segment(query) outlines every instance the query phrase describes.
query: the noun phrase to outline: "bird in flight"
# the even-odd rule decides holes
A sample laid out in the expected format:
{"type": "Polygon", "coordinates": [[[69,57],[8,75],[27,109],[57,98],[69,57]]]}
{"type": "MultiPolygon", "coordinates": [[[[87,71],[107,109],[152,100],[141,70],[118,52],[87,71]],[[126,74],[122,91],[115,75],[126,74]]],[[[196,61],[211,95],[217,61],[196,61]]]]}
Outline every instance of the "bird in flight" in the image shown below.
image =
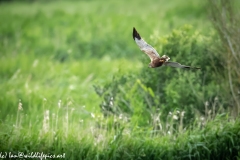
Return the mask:
{"type": "Polygon", "coordinates": [[[161,57],[159,55],[157,51],[150,45],[145,42],[141,37],[135,28],[133,26],[133,38],[136,43],[139,47],[141,51],[145,52],[149,57],[151,61],[149,64],[149,67],[154,68],[159,67],[163,65],[168,66],[179,68],[196,69],[201,69],[198,67],[194,67],[190,66],[182,65],[181,64],[177,62],[173,62],[169,61],[170,58],[168,56],[164,55],[161,57]]]}

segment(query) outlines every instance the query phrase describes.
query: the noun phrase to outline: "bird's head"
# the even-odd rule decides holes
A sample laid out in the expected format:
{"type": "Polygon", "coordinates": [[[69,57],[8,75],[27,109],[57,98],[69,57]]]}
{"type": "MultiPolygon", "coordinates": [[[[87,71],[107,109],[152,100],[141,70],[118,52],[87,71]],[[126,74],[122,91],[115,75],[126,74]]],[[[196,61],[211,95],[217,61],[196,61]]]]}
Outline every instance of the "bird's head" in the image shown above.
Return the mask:
{"type": "Polygon", "coordinates": [[[165,55],[164,54],[161,58],[165,61],[163,62],[167,61],[171,60],[169,59],[171,58],[165,55]]]}

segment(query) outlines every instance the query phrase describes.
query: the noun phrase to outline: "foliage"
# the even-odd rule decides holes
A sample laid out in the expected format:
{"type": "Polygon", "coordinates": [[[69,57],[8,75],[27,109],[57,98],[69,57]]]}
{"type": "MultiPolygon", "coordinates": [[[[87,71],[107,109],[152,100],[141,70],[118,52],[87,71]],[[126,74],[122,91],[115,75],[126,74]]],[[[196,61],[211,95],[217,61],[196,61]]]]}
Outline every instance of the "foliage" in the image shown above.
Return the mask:
{"type": "MultiPolygon", "coordinates": [[[[128,75],[122,76],[121,74],[109,83],[102,87],[97,87],[96,91],[103,99],[101,106],[106,106],[105,111],[115,110],[112,114],[126,113],[134,117],[138,117],[138,123],[142,123],[150,121],[151,115],[157,111],[161,113],[162,119],[166,119],[169,113],[176,110],[185,112],[186,116],[184,121],[188,123],[193,118],[196,111],[197,110],[204,115],[205,107],[204,105],[206,101],[214,101],[214,98],[222,99],[220,92],[220,85],[211,83],[218,80],[217,75],[212,72],[214,66],[223,67],[217,63],[220,59],[216,56],[214,57],[215,61],[209,60],[213,57],[208,50],[209,45],[213,44],[212,39],[202,35],[196,31],[192,31],[191,26],[186,25],[178,30],[173,30],[171,34],[160,38],[156,34],[152,37],[155,41],[153,43],[160,52],[161,55],[165,54],[172,58],[172,61],[176,61],[186,65],[197,66],[201,66],[201,70],[182,70],[174,68],[161,67],[156,69],[151,69],[147,67],[143,67],[140,73],[136,75],[128,75]],[[111,100],[114,105],[110,106],[111,100]]],[[[143,63],[147,65],[149,60],[147,56],[143,55],[143,63]]]]}

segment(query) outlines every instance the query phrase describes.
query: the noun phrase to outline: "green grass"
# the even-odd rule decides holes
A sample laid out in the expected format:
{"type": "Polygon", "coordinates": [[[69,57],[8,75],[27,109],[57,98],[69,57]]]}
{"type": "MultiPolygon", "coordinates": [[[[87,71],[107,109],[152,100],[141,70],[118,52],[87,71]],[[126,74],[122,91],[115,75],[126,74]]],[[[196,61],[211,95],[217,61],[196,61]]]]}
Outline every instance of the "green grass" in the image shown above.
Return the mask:
{"type": "MultiPolygon", "coordinates": [[[[218,159],[225,155],[232,159],[239,155],[239,121],[228,122],[228,114],[223,114],[215,119],[210,117],[201,122],[199,114],[193,125],[185,128],[179,121],[175,121],[170,115],[165,122],[160,122],[157,113],[151,117],[155,122],[154,127],[164,126],[162,130],[152,128],[151,124],[145,128],[137,125],[140,115],[136,115],[131,123],[128,115],[123,115],[104,117],[99,106],[103,99],[95,93],[94,86],[98,85],[103,86],[120,77],[131,75],[131,78],[137,78],[137,76],[147,64],[140,62],[145,55],[138,49],[132,38],[132,27],[136,27],[144,38],[150,43],[157,44],[153,37],[168,35],[174,29],[179,28],[185,24],[191,25],[202,34],[208,35],[209,30],[213,30],[207,19],[207,15],[205,11],[205,4],[199,1],[190,1],[177,0],[169,2],[164,0],[158,1],[116,1],[110,0],[108,1],[54,1],[46,2],[38,1],[31,3],[23,2],[1,3],[0,8],[0,25],[0,113],[0,152],[8,152],[17,153],[18,151],[26,153],[35,152],[41,152],[55,154],[65,154],[67,159],[192,159],[218,159]]],[[[125,94],[131,98],[134,105],[143,106],[142,101],[138,98],[141,92],[125,94]]],[[[172,70],[166,70],[166,72],[177,73],[172,70]]],[[[145,85],[141,87],[150,92],[145,85]]],[[[134,90],[135,84],[131,90],[133,92],[140,90],[134,90]]],[[[139,113],[144,114],[143,110],[139,109],[139,113]]],[[[117,84],[120,89],[125,87],[117,84]]],[[[172,114],[178,114],[175,110],[172,114]]]]}

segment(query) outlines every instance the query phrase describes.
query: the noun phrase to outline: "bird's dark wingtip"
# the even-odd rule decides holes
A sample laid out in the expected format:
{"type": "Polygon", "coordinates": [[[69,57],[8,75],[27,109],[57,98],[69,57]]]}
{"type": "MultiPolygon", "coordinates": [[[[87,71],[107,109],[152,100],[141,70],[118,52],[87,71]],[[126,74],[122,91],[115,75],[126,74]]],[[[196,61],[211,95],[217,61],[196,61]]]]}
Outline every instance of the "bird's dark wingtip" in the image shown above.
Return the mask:
{"type": "Polygon", "coordinates": [[[139,41],[141,38],[141,37],[137,31],[136,30],[134,26],[133,29],[133,37],[134,41],[136,37],[139,41]]]}

